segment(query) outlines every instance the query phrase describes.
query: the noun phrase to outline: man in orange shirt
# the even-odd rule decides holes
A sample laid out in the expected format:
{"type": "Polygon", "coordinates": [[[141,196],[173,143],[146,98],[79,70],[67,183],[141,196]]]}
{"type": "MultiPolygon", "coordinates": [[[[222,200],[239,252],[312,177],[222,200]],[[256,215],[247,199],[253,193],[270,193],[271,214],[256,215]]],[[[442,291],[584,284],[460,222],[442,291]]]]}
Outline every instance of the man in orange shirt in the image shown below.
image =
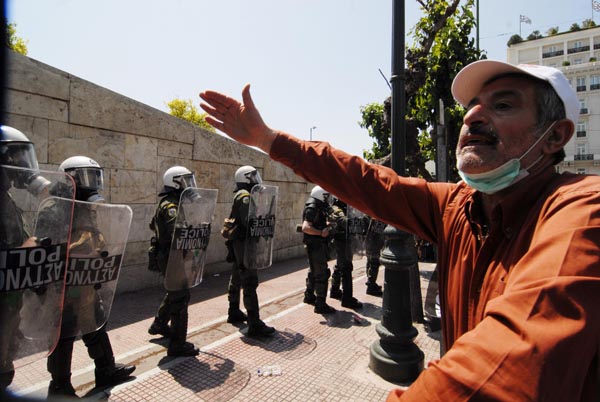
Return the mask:
{"type": "Polygon", "coordinates": [[[523,65],[515,66],[498,61],[484,60],[467,65],[454,79],[452,90],[456,100],[467,108],[457,147],[457,167],[464,181],[457,183],[428,183],[421,179],[400,177],[390,169],[368,163],[359,158],[334,149],[329,144],[302,141],[265,125],[250,96],[248,85],[243,90],[243,103],[213,91],[200,93],[208,122],[241,143],[257,146],[304,178],[323,187],[349,204],[373,217],[436,244],[438,248],[439,287],[443,337],[447,351],[440,360],[432,363],[407,390],[393,390],[388,401],[527,400],[562,401],[597,400],[598,396],[600,329],[600,177],[556,172],[555,165],[564,158],[564,147],[572,136],[579,111],[578,98],[562,73],[551,67],[523,65]]]}

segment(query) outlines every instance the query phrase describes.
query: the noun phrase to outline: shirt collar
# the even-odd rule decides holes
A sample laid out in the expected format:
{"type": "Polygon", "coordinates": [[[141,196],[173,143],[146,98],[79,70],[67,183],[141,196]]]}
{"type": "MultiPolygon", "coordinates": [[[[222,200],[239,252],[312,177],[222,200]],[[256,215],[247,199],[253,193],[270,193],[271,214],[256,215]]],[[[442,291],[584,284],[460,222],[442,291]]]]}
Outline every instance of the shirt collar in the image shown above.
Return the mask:
{"type": "MultiPolygon", "coordinates": [[[[541,197],[546,191],[552,176],[557,174],[553,165],[532,174],[510,187],[505,191],[503,196],[494,208],[492,212],[494,222],[500,218],[502,227],[500,228],[504,234],[509,237],[518,232],[526,218],[531,212],[531,208],[541,197]]],[[[482,204],[481,203],[481,193],[474,191],[465,205],[465,215],[473,227],[474,224],[481,226],[484,221],[482,204]]],[[[499,228],[491,227],[492,232],[498,230],[499,228]]],[[[495,223],[489,222],[491,226],[495,223]]]]}

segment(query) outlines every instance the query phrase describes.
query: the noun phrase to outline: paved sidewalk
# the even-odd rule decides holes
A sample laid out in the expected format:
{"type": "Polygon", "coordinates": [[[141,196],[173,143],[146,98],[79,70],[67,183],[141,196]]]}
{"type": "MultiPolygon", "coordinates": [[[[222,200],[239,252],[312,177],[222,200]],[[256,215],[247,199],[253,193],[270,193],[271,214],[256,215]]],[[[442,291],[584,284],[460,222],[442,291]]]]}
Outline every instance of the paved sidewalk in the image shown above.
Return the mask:
{"type": "MultiPolygon", "coordinates": [[[[381,317],[381,298],[365,295],[365,259],[354,260],[354,294],[365,306],[356,312],[341,307],[339,300],[327,300],[338,312],[330,316],[315,314],[312,306],[302,303],[307,264],[305,257],[279,263],[261,272],[258,291],[261,307],[261,318],[277,329],[275,337],[260,341],[244,337],[245,326],[239,327],[226,323],[228,274],[208,277],[192,291],[188,339],[202,349],[200,355],[194,358],[171,358],[166,356],[165,339],[148,335],[147,331],[164,293],[160,288],[119,295],[115,300],[109,322],[109,335],[117,360],[122,363],[135,363],[138,367],[130,381],[115,387],[102,390],[94,389],[93,364],[80,340],[76,341],[73,360],[73,383],[79,396],[86,396],[85,400],[139,401],[383,401],[390,389],[407,384],[393,384],[383,380],[368,369],[370,345],[378,339],[375,328],[381,317]],[[273,370],[275,375],[260,376],[259,369],[273,370]]],[[[43,356],[39,361],[17,370],[12,389],[19,394],[45,398],[49,379],[43,356]]],[[[415,341],[425,354],[425,368],[429,361],[439,357],[439,332],[426,333],[422,325],[416,324],[419,334],[415,341]]],[[[423,298],[434,265],[420,262],[422,292],[423,298]]],[[[382,284],[384,271],[382,266],[378,282],[382,284]]]]}

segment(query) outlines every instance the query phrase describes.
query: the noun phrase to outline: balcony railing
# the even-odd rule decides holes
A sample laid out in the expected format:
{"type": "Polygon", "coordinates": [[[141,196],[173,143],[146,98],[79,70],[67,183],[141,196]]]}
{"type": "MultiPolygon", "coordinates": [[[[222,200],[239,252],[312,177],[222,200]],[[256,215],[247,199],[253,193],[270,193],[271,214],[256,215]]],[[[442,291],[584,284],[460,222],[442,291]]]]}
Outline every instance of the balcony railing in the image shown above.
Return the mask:
{"type": "Polygon", "coordinates": [[[575,154],[574,156],[574,160],[593,160],[594,155],[592,154],[575,154]]]}
{"type": "Polygon", "coordinates": [[[577,86],[576,88],[577,92],[585,91],[586,90],[586,86],[584,85],[582,86],[577,86]]]}
{"type": "Polygon", "coordinates": [[[577,137],[586,137],[586,131],[584,130],[580,131],[577,131],[576,134],[577,137]]]}
{"type": "Polygon", "coordinates": [[[583,114],[588,114],[588,109],[586,108],[581,108],[580,110],[580,114],[585,115],[583,114]]]}
{"type": "Polygon", "coordinates": [[[596,44],[593,45],[594,49],[600,49],[600,43],[596,44]]]}
{"type": "Polygon", "coordinates": [[[567,52],[569,54],[581,52],[590,50],[590,46],[579,46],[581,47],[576,47],[568,49],[567,52]]]}
{"type": "Polygon", "coordinates": [[[591,84],[590,86],[590,90],[593,90],[600,89],[600,84],[591,84]]]}
{"type": "Polygon", "coordinates": [[[542,54],[543,59],[544,58],[548,58],[551,57],[560,56],[564,55],[564,50],[560,50],[556,51],[548,52],[542,54]]]}

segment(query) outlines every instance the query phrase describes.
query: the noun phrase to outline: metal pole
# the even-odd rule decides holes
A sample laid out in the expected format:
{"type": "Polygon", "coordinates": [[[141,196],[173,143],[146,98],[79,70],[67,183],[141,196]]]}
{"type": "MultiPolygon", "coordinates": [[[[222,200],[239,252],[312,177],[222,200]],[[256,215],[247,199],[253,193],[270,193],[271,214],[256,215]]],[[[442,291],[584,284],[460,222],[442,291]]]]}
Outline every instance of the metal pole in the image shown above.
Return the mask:
{"type": "Polygon", "coordinates": [[[317,128],[318,127],[314,126],[310,128],[310,141],[312,141],[312,134],[313,130],[317,128]]]}
{"type": "Polygon", "coordinates": [[[476,3],[476,46],[478,51],[480,50],[479,41],[480,36],[479,29],[479,0],[477,0],[476,3]]]}
{"type": "MultiPolygon", "coordinates": [[[[387,381],[397,382],[414,381],[423,369],[424,363],[424,354],[413,341],[419,333],[412,325],[410,278],[411,269],[419,270],[413,236],[388,225],[384,232],[387,240],[380,260],[385,265],[382,319],[376,329],[380,339],[371,344],[369,367],[387,381]]],[[[391,166],[398,175],[406,177],[405,159],[406,149],[405,142],[406,134],[405,75],[404,10],[405,0],[393,0],[392,59],[392,123],[391,166]]]]}

